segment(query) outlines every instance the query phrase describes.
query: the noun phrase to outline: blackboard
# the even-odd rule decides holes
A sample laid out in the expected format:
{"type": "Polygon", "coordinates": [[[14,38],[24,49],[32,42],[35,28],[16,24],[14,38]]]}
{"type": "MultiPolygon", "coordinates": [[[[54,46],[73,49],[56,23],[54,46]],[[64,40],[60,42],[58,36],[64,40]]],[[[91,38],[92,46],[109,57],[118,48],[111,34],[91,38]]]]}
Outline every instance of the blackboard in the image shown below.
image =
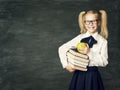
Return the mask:
{"type": "Polygon", "coordinates": [[[80,33],[78,23],[78,16],[81,11],[91,9],[103,9],[107,11],[108,15],[108,21],[109,37],[108,41],[109,53],[109,65],[105,68],[99,68],[104,82],[105,90],[120,90],[120,67],[119,69],[120,61],[119,62],[120,55],[119,53],[120,49],[119,36],[120,32],[119,27],[120,17],[119,19],[120,14],[119,1],[117,0],[105,0],[107,1],[101,0],[80,0],[82,1],[74,0],[76,1],[68,0],[30,0],[1,0],[0,3],[0,90],[67,90],[70,80],[71,80],[72,74],[63,69],[58,55],[58,47],[64,43],[71,39],[80,33]]]}

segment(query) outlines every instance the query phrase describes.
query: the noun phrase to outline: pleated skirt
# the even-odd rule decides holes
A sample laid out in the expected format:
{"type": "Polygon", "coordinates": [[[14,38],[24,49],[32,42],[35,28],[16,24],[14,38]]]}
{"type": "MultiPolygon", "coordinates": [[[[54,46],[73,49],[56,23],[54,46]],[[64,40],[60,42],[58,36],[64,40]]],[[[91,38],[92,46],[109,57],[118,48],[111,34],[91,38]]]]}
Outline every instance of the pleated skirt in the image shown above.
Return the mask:
{"type": "Polygon", "coordinates": [[[78,70],[75,71],[73,75],[72,79],[69,86],[68,90],[104,90],[104,88],[100,73],[99,72],[97,67],[93,66],[94,67],[88,67],[88,70],[86,72],[78,70]]]}

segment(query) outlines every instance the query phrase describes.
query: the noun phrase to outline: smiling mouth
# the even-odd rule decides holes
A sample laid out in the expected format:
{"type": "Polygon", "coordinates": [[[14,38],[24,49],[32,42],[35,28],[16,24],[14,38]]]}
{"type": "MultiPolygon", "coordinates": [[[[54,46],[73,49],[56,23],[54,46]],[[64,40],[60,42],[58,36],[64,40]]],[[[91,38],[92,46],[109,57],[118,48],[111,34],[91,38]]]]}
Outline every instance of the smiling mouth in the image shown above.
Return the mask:
{"type": "Polygon", "coordinates": [[[89,27],[90,29],[94,29],[96,27],[89,27]]]}

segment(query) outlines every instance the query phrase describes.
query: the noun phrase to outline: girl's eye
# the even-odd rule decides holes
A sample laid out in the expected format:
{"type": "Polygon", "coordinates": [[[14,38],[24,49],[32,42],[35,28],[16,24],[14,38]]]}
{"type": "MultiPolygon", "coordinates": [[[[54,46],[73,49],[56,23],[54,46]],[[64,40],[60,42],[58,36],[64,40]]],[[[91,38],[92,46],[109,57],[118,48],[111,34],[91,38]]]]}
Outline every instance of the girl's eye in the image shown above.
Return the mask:
{"type": "Polygon", "coordinates": [[[96,24],[98,20],[97,19],[95,20],[86,20],[83,22],[87,25],[92,24],[90,23],[95,24],[96,24]]]}

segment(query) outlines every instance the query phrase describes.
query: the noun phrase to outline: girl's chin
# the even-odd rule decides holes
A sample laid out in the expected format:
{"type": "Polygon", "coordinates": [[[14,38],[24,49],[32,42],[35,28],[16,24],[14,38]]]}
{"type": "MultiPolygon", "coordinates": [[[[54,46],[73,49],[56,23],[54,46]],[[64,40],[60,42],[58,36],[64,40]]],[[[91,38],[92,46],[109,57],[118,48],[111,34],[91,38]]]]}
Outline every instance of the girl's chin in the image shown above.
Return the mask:
{"type": "Polygon", "coordinates": [[[94,33],[97,31],[95,30],[90,30],[87,32],[94,33]]]}

